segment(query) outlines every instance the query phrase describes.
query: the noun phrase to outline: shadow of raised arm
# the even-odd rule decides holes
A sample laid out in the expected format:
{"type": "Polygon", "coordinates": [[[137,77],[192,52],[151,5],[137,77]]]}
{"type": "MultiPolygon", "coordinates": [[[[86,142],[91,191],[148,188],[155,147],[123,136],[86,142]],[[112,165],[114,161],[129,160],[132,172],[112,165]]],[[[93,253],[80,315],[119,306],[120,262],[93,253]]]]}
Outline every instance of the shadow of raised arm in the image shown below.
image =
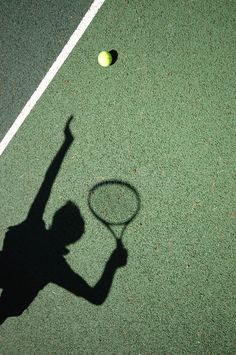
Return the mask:
{"type": "Polygon", "coordinates": [[[70,116],[66,124],[64,131],[64,137],[65,135],[64,141],[61,147],[55,156],[46,173],[44,179],[38,192],[34,200],[28,213],[27,219],[29,220],[42,219],[46,205],[49,199],[53,184],[59,171],[64,158],[72,143],[74,139],[70,129],[70,124],[74,116],[70,116]]]}

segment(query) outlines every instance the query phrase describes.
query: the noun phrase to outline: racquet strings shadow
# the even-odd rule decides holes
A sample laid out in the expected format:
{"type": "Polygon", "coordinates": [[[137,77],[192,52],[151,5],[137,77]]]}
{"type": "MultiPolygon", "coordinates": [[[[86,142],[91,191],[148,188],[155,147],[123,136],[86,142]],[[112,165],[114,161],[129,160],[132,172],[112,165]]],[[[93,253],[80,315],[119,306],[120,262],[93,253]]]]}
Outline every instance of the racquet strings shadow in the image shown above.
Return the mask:
{"type": "Polygon", "coordinates": [[[122,243],[123,234],[130,223],[137,217],[141,204],[140,197],[136,189],[129,183],[125,181],[114,179],[113,179],[100,182],[93,186],[88,195],[88,205],[93,215],[105,226],[107,227],[118,243],[122,243]]]}
{"type": "Polygon", "coordinates": [[[47,230],[43,220],[43,216],[52,188],[54,182],[58,174],[61,165],[73,141],[73,137],[70,128],[70,123],[73,117],[71,116],[67,122],[64,131],[64,141],[49,167],[39,190],[30,208],[26,219],[21,223],[15,226],[9,227],[4,239],[3,248],[0,252],[0,287],[2,291],[0,298],[0,325],[9,317],[21,315],[29,306],[38,294],[45,286],[51,282],[65,289],[74,294],[83,298],[96,305],[101,305],[105,300],[109,293],[115,273],[118,268],[126,265],[128,253],[122,246],[117,246],[111,255],[105,266],[102,274],[96,285],[92,287],[81,277],[73,271],[67,262],[64,256],[69,252],[67,246],[78,241],[84,233],[85,227],[84,220],[78,207],[73,202],[69,201],[62,206],[54,215],[51,227],[47,230]]]}

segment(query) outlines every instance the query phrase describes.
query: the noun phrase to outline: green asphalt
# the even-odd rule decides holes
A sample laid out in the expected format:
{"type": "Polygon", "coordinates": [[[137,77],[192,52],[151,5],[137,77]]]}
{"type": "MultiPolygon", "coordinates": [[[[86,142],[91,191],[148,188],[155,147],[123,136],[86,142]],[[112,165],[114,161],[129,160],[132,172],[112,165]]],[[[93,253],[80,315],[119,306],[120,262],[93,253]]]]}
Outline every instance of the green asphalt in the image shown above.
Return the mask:
{"type": "Polygon", "coordinates": [[[1,140],[39,84],[42,79],[68,40],[87,10],[93,0],[83,0],[75,1],[65,0],[61,1],[55,0],[46,1],[32,0],[17,0],[5,1],[1,1],[0,22],[1,43],[0,60],[0,140],[1,140]]]}
{"type": "Polygon", "coordinates": [[[71,245],[65,258],[73,270],[80,275],[92,286],[101,278],[105,264],[116,246],[110,233],[90,212],[87,201],[89,190],[96,184],[107,179],[125,180],[138,190],[141,201],[141,208],[137,217],[126,229],[123,240],[128,252],[128,264],[117,271],[108,297],[102,305],[97,306],[53,284],[47,285],[21,316],[8,318],[0,328],[0,353],[12,355],[81,354],[235,354],[236,344],[236,265],[235,261],[236,231],[236,120],[236,68],[235,64],[236,46],[236,5],[234,1],[107,0],[74,50],[0,158],[0,239],[2,247],[7,228],[18,224],[24,220],[44,178],[46,172],[64,139],[63,131],[68,118],[73,115],[74,119],[71,125],[74,141],[62,165],[53,187],[44,215],[45,224],[49,229],[55,212],[70,199],[78,206],[85,221],[85,231],[81,240],[71,245]],[[100,50],[116,50],[118,54],[117,62],[107,69],[97,65],[97,56],[100,50]]]}

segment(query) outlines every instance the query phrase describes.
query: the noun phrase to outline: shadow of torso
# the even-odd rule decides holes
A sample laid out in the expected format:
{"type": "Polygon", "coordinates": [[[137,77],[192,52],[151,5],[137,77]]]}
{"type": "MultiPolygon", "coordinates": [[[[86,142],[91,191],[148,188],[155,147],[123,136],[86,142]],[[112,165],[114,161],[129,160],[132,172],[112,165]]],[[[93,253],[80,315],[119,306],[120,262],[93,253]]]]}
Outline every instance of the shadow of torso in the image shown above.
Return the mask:
{"type": "Polygon", "coordinates": [[[26,221],[16,226],[10,228],[6,234],[2,251],[0,254],[0,286],[3,290],[0,300],[0,310],[10,316],[20,315],[30,304],[40,291],[50,282],[58,283],[58,281],[63,275],[64,270],[69,267],[65,260],[64,255],[68,252],[66,248],[58,244],[54,243],[55,239],[51,233],[46,230],[44,222],[41,221],[33,225],[26,221]]]}

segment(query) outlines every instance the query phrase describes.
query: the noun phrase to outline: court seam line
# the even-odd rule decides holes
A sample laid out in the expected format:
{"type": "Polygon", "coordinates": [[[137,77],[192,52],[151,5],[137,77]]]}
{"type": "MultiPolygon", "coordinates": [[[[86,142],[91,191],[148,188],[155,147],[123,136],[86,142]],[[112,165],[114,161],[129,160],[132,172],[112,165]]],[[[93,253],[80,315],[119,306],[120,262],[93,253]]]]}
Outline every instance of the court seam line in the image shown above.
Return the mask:
{"type": "Polygon", "coordinates": [[[101,7],[106,0],[94,0],[79,24],[69,39],[56,59],[53,63],[48,71],[40,83],[15,120],[0,143],[0,157],[4,151],[15,135],[36,104],[47,88],[76,45],[83,35],[101,7]]]}

